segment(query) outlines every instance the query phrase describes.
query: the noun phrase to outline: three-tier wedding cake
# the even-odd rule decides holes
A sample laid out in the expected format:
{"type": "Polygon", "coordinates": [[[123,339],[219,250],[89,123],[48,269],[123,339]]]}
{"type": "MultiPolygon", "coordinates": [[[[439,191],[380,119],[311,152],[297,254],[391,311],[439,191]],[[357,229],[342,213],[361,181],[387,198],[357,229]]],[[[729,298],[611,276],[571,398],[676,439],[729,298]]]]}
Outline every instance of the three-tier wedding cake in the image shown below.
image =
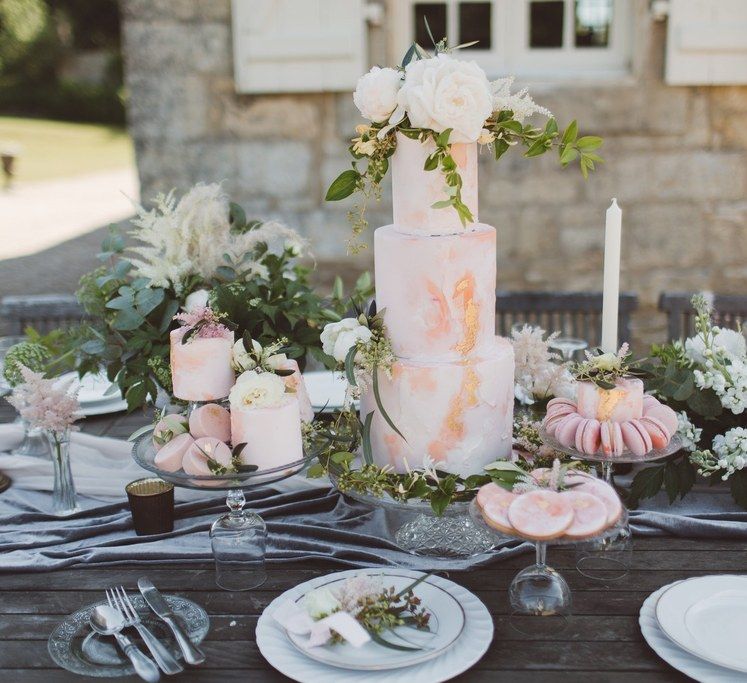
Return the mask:
{"type": "MultiPolygon", "coordinates": [[[[454,208],[433,208],[447,193],[443,173],[423,170],[427,158],[436,148],[431,138],[424,143],[397,133],[397,146],[392,161],[394,223],[375,230],[375,270],[377,310],[383,315],[395,359],[390,376],[379,369],[378,386],[382,405],[401,435],[394,431],[377,408],[372,386],[361,397],[362,418],[374,411],[370,434],[373,456],[378,466],[390,465],[397,471],[420,468],[425,457],[432,460],[436,468],[463,475],[481,473],[485,464],[511,455],[514,388],[514,359],[510,342],[495,336],[496,228],[476,222],[463,226],[454,208]]],[[[450,148],[462,180],[462,199],[477,218],[477,143],[454,144],[450,148]]]]}

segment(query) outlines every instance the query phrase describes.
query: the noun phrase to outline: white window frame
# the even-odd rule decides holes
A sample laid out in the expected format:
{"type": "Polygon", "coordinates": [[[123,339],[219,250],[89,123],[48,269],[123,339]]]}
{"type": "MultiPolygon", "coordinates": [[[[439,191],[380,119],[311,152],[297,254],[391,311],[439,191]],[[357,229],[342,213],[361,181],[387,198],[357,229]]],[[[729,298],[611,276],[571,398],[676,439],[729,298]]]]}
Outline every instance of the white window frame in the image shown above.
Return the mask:
{"type": "MultiPolygon", "coordinates": [[[[471,49],[461,53],[463,57],[475,60],[483,67],[491,79],[513,74],[521,79],[537,81],[600,80],[619,79],[631,75],[631,56],[633,5],[629,0],[614,0],[612,26],[607,47],[574,47],[574,0],[565,0],[564,31],[563,48],[529,48],[529,28],[530,0],[492,0],[491,31],[493,47],[489,50],[471,49]]],[[[390,61],[397,64],[415,36],[413,5],[422,0],[389,0],[389,26],[392,33],[390,61]]],[[[448,44],[454,45],[458,43],[457,23],[459,2],[466,0],[433,0],[447,3],[448,44]]]]}

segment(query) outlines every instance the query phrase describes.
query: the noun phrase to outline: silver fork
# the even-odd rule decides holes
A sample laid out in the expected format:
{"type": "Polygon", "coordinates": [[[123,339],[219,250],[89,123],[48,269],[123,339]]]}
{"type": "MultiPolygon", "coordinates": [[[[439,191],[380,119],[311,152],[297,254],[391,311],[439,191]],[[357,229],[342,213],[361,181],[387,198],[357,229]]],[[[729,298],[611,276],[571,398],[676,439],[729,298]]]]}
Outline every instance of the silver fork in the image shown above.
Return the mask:
{"type": "Polygon", "coordinates": [[[175,674],[184,670],[183,666],[180,664],[142,621],[123,587],[106,590],[107,599],[111,607],[121,613],[125,621],[126,626],[135,628],[150,651],[159,667],[167,674],[175,674]]]}

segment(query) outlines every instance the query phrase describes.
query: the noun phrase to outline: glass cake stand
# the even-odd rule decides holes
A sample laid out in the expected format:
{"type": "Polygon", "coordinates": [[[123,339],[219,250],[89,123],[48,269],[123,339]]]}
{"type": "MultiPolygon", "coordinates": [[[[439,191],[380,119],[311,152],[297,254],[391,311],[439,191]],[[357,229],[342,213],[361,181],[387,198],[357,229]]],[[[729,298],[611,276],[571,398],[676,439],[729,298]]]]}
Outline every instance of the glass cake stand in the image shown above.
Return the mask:
{"type": "Polygon", "coordinates": [[[251,590],[263,584],[266,579],[265,556],[267,530],[265,522],[260,515],[253,511],[244,509],[246,502],[244,491],[257,489],[288,478],[299,473],[318,456],[316,452],[305,452],[302,458],[275,468],[217,475],[190,475],[183,471],[171,472],[159,468],[154,462],[156,451],[152,444],[152,429],[137,437],[134,443],[132,455],[137,464],[175,486],[206,491],[227,491],[226,504],[230,511],[218,518],[211,527],[210,534],[212,549],[216,564],[216,582],[219,587],[231,591],[251,590]]]}
{"type": "MultiPolygon", "coordinates": [[[[514,578],[509,588],[509,601],[512,609],[511,626],[523,633],[532,635],[556,632],[563,629],[572,611],[572,598],[571,591],[566,581],[558,571],[546,564],[547,546],[574,546],[589,540],[582,541],[562,537],[546,541],[540,541],[520,535],[501,532],[488,525],[474,500],[469,506],[469,513],[474,525],[493,538],[495,544],[516,540],[533,543],[535,547],[535,563],[519,572],[514,578]],[[553,619],[537,619],[537,617],[553,617],[553,619]]],[[[623,507],[620,519],[606,530],[594,537],[597,542],[616,536],[621,528],[628,526],[628,511],[623,507]]]]}
{"type": "Polygon", "coordinates": [[[437,516],[431,507],[429,502],[418,499],[407,501],[398,501],[387,495],[380,497],[351,490],[339,490],[338,483],[339,469],[330,461],[329,468],[329,476],[332,483],[343,495],[369,506],[382,509],[394,515],[398,528],[393,534],[396,544],[405,551],[417,555],[444,558],[462,558],[481,554],[491,551],[495,544],[492,536],[473,523],[469,513],[469,501],[452,502],[441,516],[437,516]],[[410,519],[402,524],[402,517],[410,519]]]}
{"type": "MultiPolygon", "coordinates": [[[[632,532],[628,523],[618,528],[617,534],[578,544],[576,551],[576,567],[581,574],[592,579],[607,581],[620,579],[628,574],[632,561],[632,532]]],[[[601,464],[603,479],[614,488],[613,464],[632,464],[649,462],[665,458],[679,451],[682,447],[681,438],[675,434],[664,449],[654,449],[642,455],[638,455],[626,449],[621,455],[610,457],[601,452],[590,454],[583,453],[574,448],[564,446],[542,428],[539,433],[543,443],[555,450],[569,455],[575,459],[601,464]]]]}

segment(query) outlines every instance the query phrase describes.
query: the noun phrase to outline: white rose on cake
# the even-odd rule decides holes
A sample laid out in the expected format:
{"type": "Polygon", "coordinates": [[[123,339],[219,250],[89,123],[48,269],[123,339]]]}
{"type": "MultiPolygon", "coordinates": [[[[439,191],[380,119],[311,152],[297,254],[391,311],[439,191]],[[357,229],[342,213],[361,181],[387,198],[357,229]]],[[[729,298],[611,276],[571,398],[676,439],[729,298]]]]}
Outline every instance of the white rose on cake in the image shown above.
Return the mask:
{"type": "Polygon", "coordinates": [[[391,68],[381,68],[375,65],[370,71],[359,78],[353,97],[355,104],[364,118],[376,123],[380,123],[387,120],[396,107],[397,103],[397,96],[402,83],[401,72],[391,68]]]}
{"type": "Polygon", "coordinates": [[[372,331],[366,326],[360,324],[356,318],[346,318],[338,322],[327,324],[322,332],[320,337],[325,353],[333,357],[339,362],[344,362],[351,347],[359,341],[366,343],[372,339],[372,331]]]}
{"type": "Polygon", "coordinates": [[[209,291],[205,289],[200,289],[194,291],[186,297],[185,302],[182,308],[185,312],[189,313],[199,309],[205,308],[209,306],[208,302],[209,300],[209,291]]]}
{"type": "Polygon", "coordinates": [[[473,61],[461,61],[444,54],[432,58],[410,62],[406,68],[404,83],[398,94],[398,106],[407,112],[412,127],[432,130],[439,132],[451,128],[450,142],[469,143],[479,140],[486,119],[492,114],[492,97],[490,84],[483,70],[473,61]]]}
{"type": "Polygon", "coordinates": [[[249,354],[241,338],[234,343],[233,350],[233,365],[235,370],[239,372],[254,370],[258,364],[256,358],[262,359],[263,365],[267,368],[275,370],[282,369],[288,359],[285,353],[277,353],[264,357],[265,351],[261,345],[256,340],[252,339],[253,354],[249,354]]]}
{"type": "Polygon", "coordinates": [[[285,402],[286,386],[282,378],[273,373],[265,372],[260,373],[250,370],[240,375],[229,394],[229,400],[232,406],[241,406],[255,408],[264,408],[277,407],[285,402]]]}

